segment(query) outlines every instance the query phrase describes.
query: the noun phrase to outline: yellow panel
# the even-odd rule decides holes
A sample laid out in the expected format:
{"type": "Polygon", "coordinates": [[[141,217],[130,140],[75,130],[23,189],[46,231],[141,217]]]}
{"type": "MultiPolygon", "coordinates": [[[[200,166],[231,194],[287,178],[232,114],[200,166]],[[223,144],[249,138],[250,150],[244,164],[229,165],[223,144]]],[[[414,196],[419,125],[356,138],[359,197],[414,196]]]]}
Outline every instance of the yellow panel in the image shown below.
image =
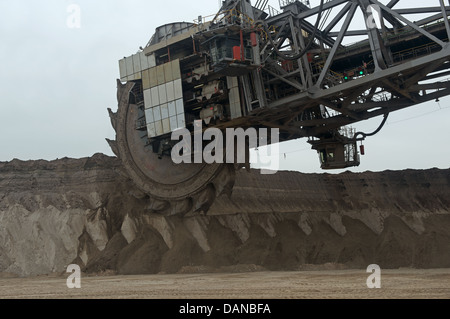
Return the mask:
{"type": "Polygon", "coordinates": [[[176,80],[181,78],[180,61],[179,59],[172,61],[172,76],[173,80],[176,80]]]}
{"type": "Polygon", "coordinates": [[[162,126],[162,121],[156,121],[155,124],[156,136],[159,136],[164,134],[163,125],[162,126]]]}
{"type": "Polygon", "coordinates": [[[149,71],[148,69],[142,72],[142,77],[143,89],[146,90],[151,88],[150,84],[149,71]]]}
{"type": "Polygon", "coordinates": [[[164,134],[170,133],[171,131],[170,122],[169,118],[165,118],[167,119],[163,119],[162,122],[163,126],[163,130],[164,134]]]}
{"type": "Polygon", "coordinates": [[[165,78],[166,83],[169,82],[173,81],[172,68],[172,62],[167,62],[169,63],[164,64],[165,78]]]}
{"type": "Polygon", "coordinates": [[[157,73],[157,79],[158,85],[164,84],[165,82],[165,78],[164,65],[160,65],[156,67],[157,73]]]}
{"type": "Polygon", "coordinates": [[[149,69],[149,74],[150,88],[152,88],[158,86],[157,74],[157,70],[155,66],[154,68],[149,69]]]}

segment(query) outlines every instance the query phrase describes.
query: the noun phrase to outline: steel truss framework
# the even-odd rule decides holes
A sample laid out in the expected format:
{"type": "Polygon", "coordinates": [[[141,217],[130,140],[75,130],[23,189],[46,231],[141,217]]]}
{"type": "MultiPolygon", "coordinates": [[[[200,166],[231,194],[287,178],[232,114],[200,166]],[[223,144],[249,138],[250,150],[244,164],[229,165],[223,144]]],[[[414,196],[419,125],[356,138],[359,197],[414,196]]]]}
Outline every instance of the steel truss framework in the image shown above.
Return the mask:
{"type": "Polygon", "coordinates": [[[443,0],[436,0],[436,6],[420,8],[395,9],[408,1],[393,0],[386,4],[376,0],[332,0],[310,9],[300,1],[284,1],[283,12],[253,22],[249,28],[259,33],[259,48],[261,67],[253,72],[251,77],[259,107],[252,109],[246,116],[218,126],[263,126],[280,128],[285,140],[304,137],[320,137],[344,126],[436,99],[450,94],[450,81],[442,79],[450,73],[450,48],[449,44],[450,26],[447,16],[450,12],[450,7],[445,5],[443,0]],[[418,21],[412,21],[407,17],[419,14],[423,17],[418,21]],[[359,29],[352,29],[355,20],[362,21],[359,29]],[[313,22],[318,18],[321,23],[316,31],[313,22]],[[374,19],[376,12],[380,18],[378,24],[374,19]],[[324,16],[332,17],[329,22],[324,20],[324,16]],[[309,41],[314,45],[307,48],[309,41]],[[357,36],[358,42],[354,44],[357,36]]]}

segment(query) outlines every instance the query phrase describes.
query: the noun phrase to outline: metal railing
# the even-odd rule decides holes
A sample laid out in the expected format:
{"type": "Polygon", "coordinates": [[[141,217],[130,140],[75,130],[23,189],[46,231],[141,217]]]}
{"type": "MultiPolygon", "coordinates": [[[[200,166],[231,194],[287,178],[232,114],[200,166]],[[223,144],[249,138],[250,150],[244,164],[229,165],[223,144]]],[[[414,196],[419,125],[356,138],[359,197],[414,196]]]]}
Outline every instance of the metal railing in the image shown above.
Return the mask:
{"type": "Polygon", "coordinates": [[[300,2],[306,6],[310,7],[310,1],[308,0],[279,0],[279,4],[280,8],[282,8],[287,6],[296,2],[300,2]]]}

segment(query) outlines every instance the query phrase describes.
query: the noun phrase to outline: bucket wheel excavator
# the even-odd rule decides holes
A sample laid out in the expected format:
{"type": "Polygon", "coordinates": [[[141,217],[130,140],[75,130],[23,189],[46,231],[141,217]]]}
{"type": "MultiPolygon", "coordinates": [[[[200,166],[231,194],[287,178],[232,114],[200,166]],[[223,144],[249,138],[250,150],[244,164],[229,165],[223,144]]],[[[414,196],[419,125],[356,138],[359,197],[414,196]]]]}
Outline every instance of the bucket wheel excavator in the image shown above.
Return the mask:
{"type": "Polygon", "coordinates": [[[178,22],[158,27],[150,41],[136,53],[119,61],[120,78],[117,82],[118,112],[109,111],[111,122],[116,132],[116,140],[108,142],[114,152],[121,160],[128,176],[148,197],[150,210],[164,215],[205,213],[218,196],[231,193],[236,169],[250,166],[248,152],[244,162],[188,163],[175,164],[171,155],[176,142],[171,137],[172,133],[183,128],[193,134],[195,123],[201,122],[205,129],[278,129],[278,142],[306,138],[317,153],[322,169],[339,169],[359,165],[364,149],[356,146],[367,137],[376,134],[385,124],[389,113],[449,95],[450,82],[444,78],[450,74],[449,16],[450,8],[441,0],[432,0],[427,7],[415,7],[407,0],[317,0],[317,6],[311,6],[309,1],[279,0],[279,10],[269,5],[267,0],[259,0],[253,5],[247,0],[224,0],[219,12],[208,19],[200,17],[192,23],[178,22]],[[381,126],[373,133],[355,132],[349,125],[380,116],[381,126]]]}

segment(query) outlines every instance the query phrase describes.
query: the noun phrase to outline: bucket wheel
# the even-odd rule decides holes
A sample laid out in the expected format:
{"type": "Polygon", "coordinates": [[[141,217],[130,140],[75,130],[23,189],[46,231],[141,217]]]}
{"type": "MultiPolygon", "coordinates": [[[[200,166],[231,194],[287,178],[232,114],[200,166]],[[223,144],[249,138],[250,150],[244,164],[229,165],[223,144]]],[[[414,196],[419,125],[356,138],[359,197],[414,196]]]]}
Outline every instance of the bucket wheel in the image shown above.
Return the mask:
{"type": "Polygon", "coordinates": [[[121,161],[127,175],[141,191],[148,196],[150,212],[166,215],[187,214],[205,214],[217,196],[224,194],[230,195],[234,185],[235,171],[234,165],[226,164],[174,164],[170,156],[159,156],[148,143],[147,130],[138,130],[136,125],[144,116],[143,107],[136,104],[136,99],[133,95],[133,88],[140,83],[131,81],[123,84],[118,80],[117,96],[118,100],[118,109],[116,113],[108,109],[113,127],[116,133],[116,140],[107,140],[112,150],[121,161]]]}

